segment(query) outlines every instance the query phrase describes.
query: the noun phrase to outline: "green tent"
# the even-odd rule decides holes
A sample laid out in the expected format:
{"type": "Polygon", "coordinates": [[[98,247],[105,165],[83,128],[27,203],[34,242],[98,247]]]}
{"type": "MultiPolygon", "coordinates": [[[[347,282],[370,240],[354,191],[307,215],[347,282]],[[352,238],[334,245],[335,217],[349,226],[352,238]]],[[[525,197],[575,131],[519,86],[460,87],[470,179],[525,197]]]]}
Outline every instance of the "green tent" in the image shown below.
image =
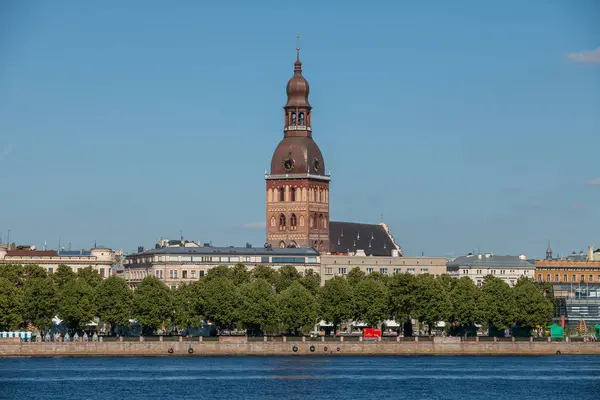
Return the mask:
{"type": "Polygon", "coordinates": [[[554,338],[563,338],[564,336],[564,330],[561,326],[556,324],[553,324],[547,327],[550,329],[551,337],[554,338]]]}
{"type": "Polygon", "coordinates": [[[594,327],[595,331],[595,335],[596,339],[600,339],[600,324],[596,324],[594,327]]]}

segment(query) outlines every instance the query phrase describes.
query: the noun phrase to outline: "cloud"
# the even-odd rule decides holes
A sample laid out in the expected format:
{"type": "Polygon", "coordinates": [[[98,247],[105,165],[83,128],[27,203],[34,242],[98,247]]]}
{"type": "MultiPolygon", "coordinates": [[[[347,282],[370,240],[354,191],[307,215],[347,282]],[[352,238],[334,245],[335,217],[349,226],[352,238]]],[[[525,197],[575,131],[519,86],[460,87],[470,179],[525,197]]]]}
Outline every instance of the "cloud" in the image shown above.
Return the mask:
{"type": "Polygon", "coordinates": [[[2,151],[0,154],[0,157],[4,157],[9,155],[13,150],[14,148],[11,146],[6,146],[2,151]]]}
{"type": "Polygon", "coordinates": [[[587,186],[600,186],[600,178],[596,178],[588,181],[586,183],[587,186]]]}
{"type": "Polygon", "coordinates": [[[246,223],[242,225],[242,228],[253,229],[265,229],[266,227],[266,222],[264,221],[260,221],[262,222],[254,222],[246,223]]]}
{"type": "Polygon", "coordinates": [[[571,209],[576,210],[580,210],[585,208],[585,206],[581,203],[574,203],[571,205],[571,209]]]}
{"type": "Polygon", "coordinates": [[[588,63],[600,63],[600,47],[594,50],[586,50],[578,52],[573,52],[568,54],[567,57],[570,61],[588,63]]]}

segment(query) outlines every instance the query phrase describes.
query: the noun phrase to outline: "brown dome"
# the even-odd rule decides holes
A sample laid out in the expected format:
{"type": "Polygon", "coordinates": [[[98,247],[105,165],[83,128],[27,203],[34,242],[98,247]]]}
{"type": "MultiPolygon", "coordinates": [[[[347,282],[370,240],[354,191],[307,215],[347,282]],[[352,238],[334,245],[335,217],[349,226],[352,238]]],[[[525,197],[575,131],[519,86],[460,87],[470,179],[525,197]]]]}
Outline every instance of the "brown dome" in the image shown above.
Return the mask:
{"type": "Polygon", "coordinates": [[[302,74],[302,64],[298,58],[294,65],[294,75],[291,77],[286,86],[286,91],[288,100],[285,107],[310,107],[308,100],[310,89],[309,84],[302,74]]]}
{"type": "Polygon", "coordinates": [[[299,173],[304,174],[309,172],[314,175],[325,175],[325,166],[323,157],[317,143],[310,137],[302,136],[300,137],[286,137],[280,141],[273,155],[271,163],[271,174],[290,174],[299,173]],[[286,160],[288,161],[286,170],[286,160]]]}

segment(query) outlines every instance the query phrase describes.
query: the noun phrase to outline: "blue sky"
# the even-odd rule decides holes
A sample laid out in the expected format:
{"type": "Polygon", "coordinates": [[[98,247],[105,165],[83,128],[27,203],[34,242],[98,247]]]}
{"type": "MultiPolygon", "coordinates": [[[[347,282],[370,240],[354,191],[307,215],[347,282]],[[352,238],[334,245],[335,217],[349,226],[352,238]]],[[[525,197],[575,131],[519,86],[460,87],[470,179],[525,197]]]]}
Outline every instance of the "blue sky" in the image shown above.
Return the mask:
{"type": "Polygon", "coordinates": [[[311,85],[314,136],[332,173],[331,218],[337,220],[379,223],[382,214],[408,255],[460,255],[479,247],[482,251],[542,257],[548,241],[561,254],[600,242],[600,49],[600,5],[595,1],[391,1],[387,2],[271,1],[99,1],[10,1],[0,3],[0,195],[0,230],[18,242],[57,245],[58,238],[76,248],[100,244],[129,251],[139,245],[152,246],[159,237],[177,237],[182,229],[186,238],[225,246],[264,243],[265,195],[264,171],[281,136],[285,85],[292,73],[298,31],[305,74],[311,85]]]}

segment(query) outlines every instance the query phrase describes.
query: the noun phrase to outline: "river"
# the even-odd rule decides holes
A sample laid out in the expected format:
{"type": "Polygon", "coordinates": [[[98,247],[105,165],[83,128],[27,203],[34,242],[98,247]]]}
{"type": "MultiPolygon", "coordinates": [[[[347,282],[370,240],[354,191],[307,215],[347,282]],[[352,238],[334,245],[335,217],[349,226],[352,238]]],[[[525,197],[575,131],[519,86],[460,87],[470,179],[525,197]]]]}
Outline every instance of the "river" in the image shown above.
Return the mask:
{"type": "Polygon", "coordinates": [[[113,399],[262,399],[382,399],[433,399],[442,398],[446,400],[489,399],[542,399],[597,398],[600,392],[600,356],[518,356],[510,357],[472,356],[332,357],[322,356],[300,357],[160,357],[130,358],[20,358],[0,359],[0,399],[58,399],[62,400],[113,399]]]}

